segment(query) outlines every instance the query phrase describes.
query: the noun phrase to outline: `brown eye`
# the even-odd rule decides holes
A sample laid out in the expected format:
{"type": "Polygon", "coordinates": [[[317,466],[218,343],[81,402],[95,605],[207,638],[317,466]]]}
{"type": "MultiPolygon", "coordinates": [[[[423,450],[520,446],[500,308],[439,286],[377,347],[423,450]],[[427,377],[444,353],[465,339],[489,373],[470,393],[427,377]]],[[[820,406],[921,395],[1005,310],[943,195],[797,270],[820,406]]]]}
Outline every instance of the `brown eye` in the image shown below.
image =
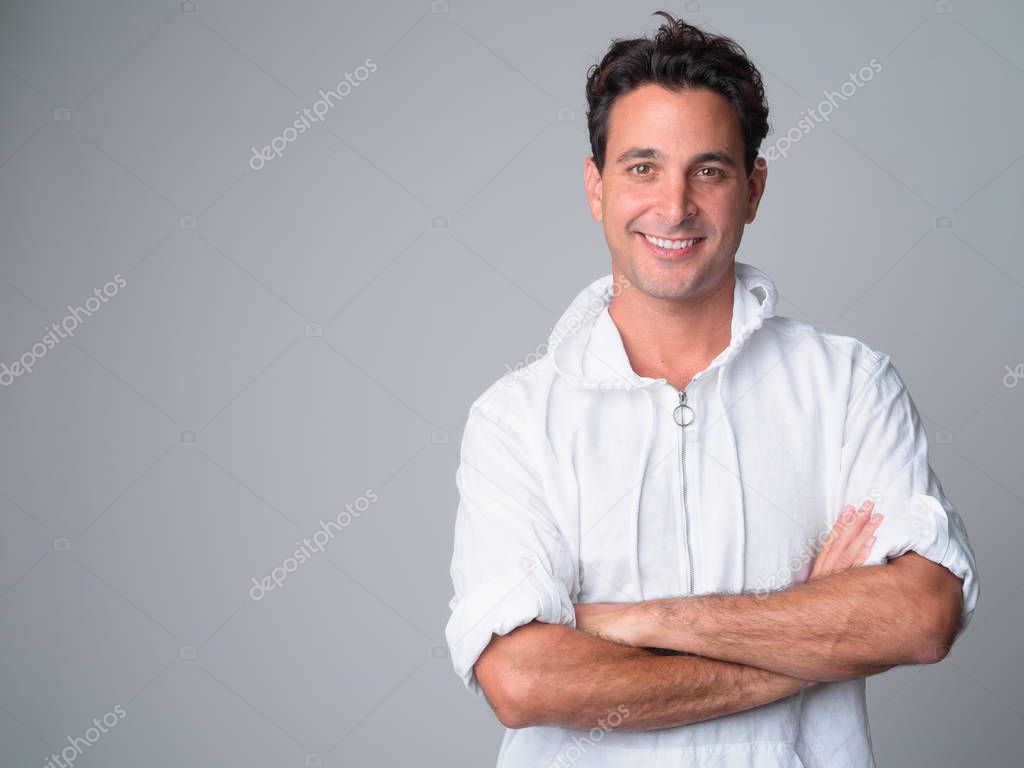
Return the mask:
{"type": "MultiPolygon", "coordinates": [[[[635,171],[640,168],[645,168],[650,169],[651,167],[650,165],[641,163],[633,166],[630,169],[631,171],[635,171]]],[[[638,173],[635,175],[645,176],[651,174],[647,173],[638,173]]]]}

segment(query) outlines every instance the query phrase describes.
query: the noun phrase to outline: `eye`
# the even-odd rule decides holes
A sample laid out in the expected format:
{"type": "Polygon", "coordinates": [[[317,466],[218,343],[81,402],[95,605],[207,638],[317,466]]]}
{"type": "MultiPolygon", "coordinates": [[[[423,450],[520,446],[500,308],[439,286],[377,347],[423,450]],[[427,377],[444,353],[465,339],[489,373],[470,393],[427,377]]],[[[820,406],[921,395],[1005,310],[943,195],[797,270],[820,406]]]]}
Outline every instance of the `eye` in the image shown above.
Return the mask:
{"type": "MultiPolygon", "coordinates": [[[[641,164],[636,164],[627,169],[632,172],[639,168],[646,168],[654,171],[651,165],[643,163],[639,163],[641,164]]],[[[637,173],[634,175],[643,176],[649,176],[651,173],[637,173]]]]}
{"type": "Polygon", "coordinates": [[[712,171],[715,173],[712,175],[716,175],[719,177],[724,177],[726,174],[722,169],[713,167],[704,167],[697,172],[700,173],[703,171],[712,171]]]}

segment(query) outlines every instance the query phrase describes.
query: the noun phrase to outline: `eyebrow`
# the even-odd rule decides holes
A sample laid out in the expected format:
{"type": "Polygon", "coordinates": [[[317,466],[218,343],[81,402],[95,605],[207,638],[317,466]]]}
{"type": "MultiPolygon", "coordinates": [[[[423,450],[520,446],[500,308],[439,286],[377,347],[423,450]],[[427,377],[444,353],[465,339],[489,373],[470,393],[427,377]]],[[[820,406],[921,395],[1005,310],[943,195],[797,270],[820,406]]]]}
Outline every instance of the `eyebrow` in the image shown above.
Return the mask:
{"type": "MultiPolygon", "coordinates": [[[[647,159],[660,160],[664,158],[657,149],[634,147],[620,154],[616,159],[616,164],[620,164],[625,161],[633,159],[647,159]]],[[[691,164],[698,164],[712,162],[716,162],[729,167],[736,167],[736,163],[728,153],[723,151],[708,151],[700,154],[691,159],[691,164]]]]}

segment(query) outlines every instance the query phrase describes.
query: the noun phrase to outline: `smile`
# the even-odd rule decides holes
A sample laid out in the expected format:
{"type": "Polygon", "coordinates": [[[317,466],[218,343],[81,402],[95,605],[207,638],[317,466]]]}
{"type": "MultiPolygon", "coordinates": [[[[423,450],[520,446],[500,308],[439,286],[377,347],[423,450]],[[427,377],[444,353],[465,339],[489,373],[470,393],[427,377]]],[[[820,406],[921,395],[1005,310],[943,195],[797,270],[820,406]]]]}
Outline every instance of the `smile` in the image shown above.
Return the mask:
{"type": "Polygon", "coordinates": [[[705,238],[695,238],[684,240],[668,240],[654,237],[644,234],[644,238],[649,242],[661,248],[669,250],[679,250],[691,247],[705,238]]]}
{"type": "Polygon", "coordinates": [[[682,240],[673,240],[655,237],[639,232],[646,242],[646,246],[655,257],[664,261],[679,261],[690,258],[690,254],[694,254],[706,238],[699,237],[682,240]]]}

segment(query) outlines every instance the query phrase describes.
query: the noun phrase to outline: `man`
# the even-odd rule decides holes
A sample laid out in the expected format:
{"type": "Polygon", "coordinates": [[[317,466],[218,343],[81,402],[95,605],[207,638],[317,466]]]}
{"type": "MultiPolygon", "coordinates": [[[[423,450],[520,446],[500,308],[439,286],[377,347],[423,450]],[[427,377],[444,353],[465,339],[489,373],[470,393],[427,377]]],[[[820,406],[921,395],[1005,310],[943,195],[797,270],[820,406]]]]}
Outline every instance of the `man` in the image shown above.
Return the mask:
{"type": "Polygon", "coordinates": [[[592,154],[583,174],[590,211],[604,227],[613,269],[581,292],[554,327],[547,355],[493,385],[473,403],[464,431],[457,480],[460,498],[451,571],[455,589],[446,633],[455,668],[469,689],[485,694],[506,730],[499,766],[592,765],[698,766],[873,766],[863,678],[898,665],[939,662],[969,621],[979,595],[974,556],[961,520],[928,464],[926,436],[911,397],[888,356],[853,338],[820,332],[804,322],[774,315],[777,290],[766,274],[734,259],[746,224],[754,220],[768,172],[756,153],[767,132],[767,110],[760,75],[734,41],[706,34],[663,13],[667,20],[654,39],[616,41],[587,83],[592,154]]]}

